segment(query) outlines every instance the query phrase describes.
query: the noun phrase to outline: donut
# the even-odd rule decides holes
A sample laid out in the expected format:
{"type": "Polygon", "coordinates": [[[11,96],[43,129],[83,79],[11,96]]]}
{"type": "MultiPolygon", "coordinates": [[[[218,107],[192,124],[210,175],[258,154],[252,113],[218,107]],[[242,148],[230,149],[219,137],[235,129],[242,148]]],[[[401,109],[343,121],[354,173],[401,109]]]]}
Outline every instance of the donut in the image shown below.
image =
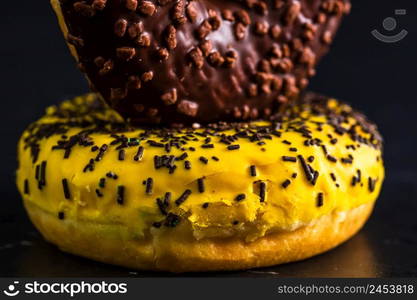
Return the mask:
{"type": "Polygon", "coordinates": [[[308,84],[309,78],[315,74],[315,67],[319,59],[327,52],[342,18],[350,9],[350,0],[240,0],[234,1],[206,0],[202,1],[174,0],[51,0],[66,39],[81,71],[85,73],[93,90],[98,92],[108,104],[133,123],[142,124],[161,124],[190,125],[195,122],[202,123],[250,120],[265,118],[279,110],[288,102],[296,98],[308,84]]]}
{"type": "Polygon", "coordinates": [[[48,108],[45,115],[26,129],[18,144],[18,156],[17,185],[30,219],[46,240],[56,245],[64,251],[107,263],[144,270],[158,270],[175,272],[233,270],[267,266],[300,260],[319,254],[337,246],[355,234],[362,226],[370,215],[384,179],[384,169],[382,157],[382,139],[375,126],[363,115],[342,102],[315,94],[308,94],[296,101],[282,114],[273,121],[223,122],[184,128],[160,127],[133,127],[94,94],[88,94],[48,108]]]}

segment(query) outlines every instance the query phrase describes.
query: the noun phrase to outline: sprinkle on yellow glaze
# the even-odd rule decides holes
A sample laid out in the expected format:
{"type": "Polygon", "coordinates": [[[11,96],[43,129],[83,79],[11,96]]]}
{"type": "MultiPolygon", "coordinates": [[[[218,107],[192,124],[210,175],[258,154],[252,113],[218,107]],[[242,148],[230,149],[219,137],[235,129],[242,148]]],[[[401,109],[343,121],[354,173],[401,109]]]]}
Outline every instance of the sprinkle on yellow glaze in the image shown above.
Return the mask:
{"type": "Polygon", "coordinates": [[[375,200],[379,193],[384,177],[380,140],[375,128],[348,106],[332,100],[295,106],[281,123],[260,122],[248,124],[233,125],[226,129],[219,125],[196,129],[161,129],[129,128],[117,114],[90,94],[47,109],[46,115],[26,129],[19,143],[19,167],[17,171],[17,184],[24,200],[62,219],[83,219],[105,224],[112,223],[126,226],[133,237],[140,237],[152,228],[175,226],[179,222],[188,222],[196,238],[239,235],[248,240],[254,240],[270,232],[293,230],[326,214],[345,211],[375,200]]]}

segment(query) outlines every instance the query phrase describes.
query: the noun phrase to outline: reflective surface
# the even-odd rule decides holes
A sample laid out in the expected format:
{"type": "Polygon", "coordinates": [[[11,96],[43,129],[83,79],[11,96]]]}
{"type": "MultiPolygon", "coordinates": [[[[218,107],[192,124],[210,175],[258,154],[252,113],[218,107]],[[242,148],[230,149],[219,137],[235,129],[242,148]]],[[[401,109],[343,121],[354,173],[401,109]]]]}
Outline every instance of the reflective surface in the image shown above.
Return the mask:
{"type": "Polygon", "coordinates": [[[391,174],[386,183],[373,215],[362,231],[346,243],[329,252],[301,262],[266,268],[236,272],[208,273],[173,275],[175,274],[136,271],[107,265],[71,255],[62,252],[52,245],[46,243],[29,222],[23,211],[15,215],[0,215],[0,276],[127,276],[138,277],[167,276],[206,276],[229,277],[241,276],[260,277],[406,277],[417,276],[417,178],[411,174],[391,174]]]}

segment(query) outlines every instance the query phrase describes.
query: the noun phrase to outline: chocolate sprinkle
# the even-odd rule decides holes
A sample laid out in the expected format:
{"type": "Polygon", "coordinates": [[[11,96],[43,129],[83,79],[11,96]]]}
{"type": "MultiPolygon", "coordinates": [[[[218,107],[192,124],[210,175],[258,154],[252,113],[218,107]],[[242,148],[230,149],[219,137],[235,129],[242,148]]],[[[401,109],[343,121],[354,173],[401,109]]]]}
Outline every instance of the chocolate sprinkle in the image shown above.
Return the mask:
{"type": "Polygon", "coordinates": [[[191,162],[187,160],[187,161],[184,162],[184,165],[185,169],[190,170],[191,168],[191,162]]]}
{"type": "Polygon", "coordinates": [[[296,162],[297,160],[297,158],[296,157],[286,156],[282,156],[282,160],[286,162],[296,162]]]}
{"type": "Polygon", "coordinates": [[[103,156],[107,150],[108,149],[108,145],[107,144],[103,144],[100,148],[98,153],[95,159],[96,162],[97,160],[97,162],[102,160],[103,156]]]}
{"type": "Polygon", "coordinates": [[[119,150],[118,157],[119,160],[121,161],[125,160],[125,151],[126,150],[123,149],[119,150]]]}
{"type": "Polygon", "coordinates": [[[245,199],[246,197],[246,195],[244,194],[240,194],[235,197],[235,201],[239,202],[245,199]]]}
{"type": "Polygon", "coordinates": [[[163,148],[164,146],[164,144],[151,140],[148,140],[147,142],[150,146],[163,148]]]}
{"type": "Polygon", "coordinates": [[[40,168],[39,181],[39,189],[42,189],[46,184],[46,169],[47,163],[46,161],[42,161],[40,168]]]}
{"type": "Polygon", "coordinates": [[[168,214],[167,209],[167,205],[159,198],[157,198],[157,205],[160,210],[161,214],[166,215],[168,214]]]}
{"type": "Polygon", "coordinates": [[[30,180],[26,179],[24,181],[24,194],[28,195],[30,194],[29,185],[29,181],[30,180]]]}
{"type": "Polygon", "coordinates": [[[266,191],[266,183],[261,181],[260,184],[260,193],[259,198],[260,196],[260,202],[264,202],[265,201],[266,191]]]}
{"type": "Polygon", "coordinates": [[[96,189],[95,191],[97,196],[101,198],[102,196],[103,198],[103,195],[99,189],[96,189]]]}
{"type": "Polygon", "coordinates": [[[186,201],[189,196],[191,195],[192,191],[189,189],[188,189],[183,192],[183,193],[175,202],[176,205],[179,206],[186,201]]]}
{"type": "Polygon", "coordinates": [[[173,213],[169,213],[166,218],[164,224],[167,227],[175,227],[179,224],[181,220],[180,216],[177,215],[173,213]]]}
{"type": "Polygon", "coordinates": [[[197,181],[198,185],[198,189],[200,193],[204,193],[205,191],[204,176],[203,178],[199,178],[197,181]]]}
{"type": "Polygon", "coordinates": [[[155,222],[151,225],[156,228],[160,228],[162,225],[162,223],[160,222],[155,222]]]}
{"type": "Polygon", "coordinates": [[[148,195],[152,195],[153,191],[153,179],[151,178],[147,178],[146,183],[146,194],[148,195]]]}
{"type": "Polygon", "coordinates": [[[137,153],[135,154],[134,159],[136,161],[141,161],[143,157],[144,153],[144,147],[142,146],[141,145],[138,149],[137,153]]]}
{"type": "Polygon", "coordinates": [[[65,178],[63,179],[62,180],[63,190],[65,199],[70,199],[71,197],[69,189],[68,182],[66,178],[65,178]]]}
{"type": "Polygon", "coordinates": [[[240,145],[230,145],[226,148],[229,150],[236,150],[240,149],[240,145]]]}
{"type": "Polygon", "coordinates": [[[287,179],[282,183],[282,187],[285,188],[287,188],[291,183],[292,182],[288,179],[287,179]]]}
{"type": "Polygon", "coordinates": [[[343,158],[341,159],[342,163],[347,164],[352,164],[353,162],[354,161],[350,158],[343,158]]]}
{"type": "Polygon", "coordinates": [[[327,154],[326,158],[330,161],[335,163],[336,161],[337,163],[337,159],[333,156],[329,154],[327,154]]]}
{"type": "Polygon", "coordinates": [[[184,153],[177,157],[176,158],[177,161],[180,161],[185,159],[189,156],[188,155],[185,151],[184,153]]]}
{"type": "Polygon", "coordinates": [[[251,165],[250,168],[250,176],[255,177],[257,176],[257,172],[256,167],[255,165],[251,165]]]}
{"type": "Polygon", "coordinates": [[[117,191],[117,202],[119,205],[123,205],[124,203],[124,197],[125,191],[125,187],[121,185],[122,186],[118,186],[117,191]]]}
{"type": "Polygon", "coordinates": [[[108,172],[107,174],[106,172],[106,177],[114,179],[116,179],[119,177],[113,172],[108,172]]]}
{"type": "Polygon", "coordinates": [[[375,191],[376,184],[377,180],[375,179],[370,178],[372,177],[368,177],[368,189],[371,193],[375,191]]]}
{"type": "Polygon", "coordinates": [[[65,213],[61,211],[59,212],[58,213],[58,219],[62,220],[65,219],[65,213]]]}
{"type": "Polygon", "coordinates": [[[35,176],[35,178],[38,182],[40,178],[39,174],[40,176],[40,165],[36,165],[35,176]]]}
{"type": "Polygon", "coordinates": [[[99,181],[99,187],[101,188],[105,188],[106,180],[105,178],[101,178],[99,181]]]}
{"type": "Polygon", "coordinates": [[[297,155],[298,159],[300,162],[305,174],[307,180],[311,182],[314,179],[313,174],[310,170],[310,169],[307,164],[303,156],[301,155],[297,155]]]}
{"type": "Polygon", "coordinates": [[[317,201],[316,206],[319,207],[323,206],[324,202],[324,194],[320,192],[317,197],[317,201]]]}
{"type": "Polygon", "coordinates": [[[208,162],[208,159],[202,156],[198,159],[205,164],[209,163],[208,162]]]}

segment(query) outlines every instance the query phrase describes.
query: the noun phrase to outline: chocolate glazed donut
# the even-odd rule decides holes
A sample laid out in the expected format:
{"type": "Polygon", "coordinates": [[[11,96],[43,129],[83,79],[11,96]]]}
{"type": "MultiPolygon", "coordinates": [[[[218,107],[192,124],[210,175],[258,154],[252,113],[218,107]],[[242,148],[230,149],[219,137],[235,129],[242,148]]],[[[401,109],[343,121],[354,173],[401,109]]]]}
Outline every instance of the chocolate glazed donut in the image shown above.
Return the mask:
{"type": "Polygon", "coordinates": [[[221,120],[225,121],[254,119],[268,116],[293,99],[307,86],[309,78],[314,75],[316,62],[327,51],[343,15],[350,10],[349,0],[194,0],[51,0],[60,20],[61,25],[72,52],[77,59],[81,70],[86,74],[92,87],[100,93],[104,99],[124,117],[136,123],[189,124],[196,122],[203,123],[221,120]]]}

